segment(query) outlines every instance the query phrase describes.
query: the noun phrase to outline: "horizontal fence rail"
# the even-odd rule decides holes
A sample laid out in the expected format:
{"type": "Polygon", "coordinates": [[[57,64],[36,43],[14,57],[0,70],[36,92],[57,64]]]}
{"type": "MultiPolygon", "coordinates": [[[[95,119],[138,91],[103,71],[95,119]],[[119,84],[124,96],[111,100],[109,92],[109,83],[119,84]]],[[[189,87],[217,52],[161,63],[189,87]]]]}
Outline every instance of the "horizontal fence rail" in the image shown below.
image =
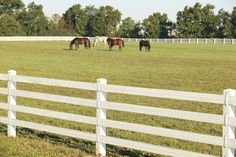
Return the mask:
{"type": "Polygon", "coordinates": [[[96,83],[92,83],[73,81],[69,81],[53,79],[33,77],[16,75],[16,71],[9,71],[8,74],[0,74],[0,80],[9,82],[7,88],[0,87],[0,95],[8,95],[8,103],[0,102],[0,109],[8,111],[8,116],[4,117],[0,116],[0,123],[8,125],[8,136],[16,137],[16,126],[45,131],[52,133],[94,141],[96,142],[96,153],[106,157],[106,144],[109,144],[159,154],[181,157],[188,156],[195,157],[213,157],[213,155],[203,154],[194,152],[155,145],[151,144],[106,136],[106,128],[111,128],[164,137],[218,146],[222,147],[222,156],[227,157],[234,157],[234,150],[236,147],[236,143],[234,131],[236,124],[236,120],[234,111],[236,103],[236,91],[231,89],[225,90],[223,95],[213,94],[188,92],[169,90],[113,85],[108,85],[106,79],[98,79],[96,83]],[[215,124],[223,126],[223,136],[215,136],[160,127],[106,119],[106,115],[109,110],[142,114],[153,116],[165,117],[184,120],[215,124]],[[186,111],[139,105],[135,104],[129,104],[107,101],[107,93],[115,93],[150,97],[157,98],[173,99],[187,101],[203,102],[222,105],[224,111],[223,115],[186,111]],[[16,103],[16,97],[22,97],[64,103],[63,105],[71,104],[76,105],[81,105],[94,108],[97,112],[95,117],[74,114],[35,108],[16,103]],[[86,90],[94,91],[98,94],[96,100],[37,92],[21,90],[16,89],[16,82],[62,87],[86,90]],[[84,123],[96,126],[96,133],[91,133],[58,127],[20,120],[15,117],[17,112],[76,122],[84,123]]]}
{"type": "Polygon", "coordinates": [[[186,111],[182,111],[170,109],[166,109],[154,107],[150,107],[137,105],[120,103],[112,102],[102,102],[102,108],[107,109],[120,111],[127,112],[143,114],[149,115],[166,117],[170,118],[174,118],[179,119],[196,121],[203,122],[218,124],[224,124],[224,117],[221,115],[210,114],[194,112],[186,111]]]}
{"type": "Polygon", "coordinates": [[[104,85],[101,87],[103,91],[108,92],[115,93],[126,94],[135,95],[152,97],[163,98],[180,100],[184,100],[200,102],[214,103],[218,104],[222,104],[224,97],[223,95],[212,94],[200,93],[186,92],[170,90],[154,89],[143,88],[137,87],[131,87],[115,85],[104,85]]]}
{"type": "MultiPolygon", "coordinates": [[[[213,44],[235,44],[236,40],[236,39],[222,38],[122,38],[124,41],[129,42],[138,42],[141,40],[149,40],[150,42],[167,43],[181,43],[179,44],[185,43],[189,43],[213,44]]],[[[3,37],[0,37],[0,41],[70,41],[76,37],[74,36],[7,36],[3,37]]],[[[91,40],[93,40],[95,38],[93,37],[87,37],[91,40]]]]}

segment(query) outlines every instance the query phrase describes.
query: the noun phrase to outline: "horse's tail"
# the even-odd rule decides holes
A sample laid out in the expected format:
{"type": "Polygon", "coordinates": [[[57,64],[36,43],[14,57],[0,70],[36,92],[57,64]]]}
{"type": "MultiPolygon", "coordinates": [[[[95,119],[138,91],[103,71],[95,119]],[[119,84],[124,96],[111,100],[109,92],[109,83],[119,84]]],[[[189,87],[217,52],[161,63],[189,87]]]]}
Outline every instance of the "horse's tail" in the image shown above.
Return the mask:
{"type": "Polygon", "coordinates": [[[141,40],[139,43],[139,48],[141,52],[142,50],[141,40]]]}
{"type": "Polygon", "coordinates": [[[88,38],[88,46],[90,50],[90,40],[88,38]]]}
{"type": "Polygon", "coordinates": [[[149,51],[150,53],[151,46],[149,41],[149,51]]]}
{"type": "Polygon", "coordinates": [[[122,40],[122,46],[124,49],[124,40],[122,40]]]}

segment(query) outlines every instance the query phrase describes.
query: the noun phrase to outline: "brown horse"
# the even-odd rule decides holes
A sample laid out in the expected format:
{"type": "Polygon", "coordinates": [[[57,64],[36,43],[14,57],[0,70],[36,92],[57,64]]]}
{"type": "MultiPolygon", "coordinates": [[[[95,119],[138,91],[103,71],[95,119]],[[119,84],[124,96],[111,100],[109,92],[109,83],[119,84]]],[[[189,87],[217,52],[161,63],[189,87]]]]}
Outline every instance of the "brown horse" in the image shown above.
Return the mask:
{"type": "Polygon", "coordinates": [[[108,37],[107,42],[109,46],[109,51],[111,51],[113,46],[116,45],[119,47],[119,50],[122,50],[122,46],[124,49],[124,41],[121,39],[115,39],[109,38],[108,37]]]}
{"type": "Polygon", "coordinates": [[[87,38],[83,38],[85,37],[77,38],[78,37],[74,38],[70,43],[70,46],[69,47],[71,51],[74,44],[77,51],[77,48],[79,48],[79,45],[84,45],[84,49],[90,49],[90,40],[87,38]]]}

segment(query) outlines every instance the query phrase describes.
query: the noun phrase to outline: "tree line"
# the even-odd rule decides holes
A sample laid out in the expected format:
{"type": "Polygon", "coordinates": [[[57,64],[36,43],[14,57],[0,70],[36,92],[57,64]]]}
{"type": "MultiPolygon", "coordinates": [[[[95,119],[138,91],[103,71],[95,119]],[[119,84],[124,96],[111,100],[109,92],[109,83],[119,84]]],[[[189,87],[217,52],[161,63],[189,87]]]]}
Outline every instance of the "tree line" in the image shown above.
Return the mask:
{"type": "Polygon", "coordinates": [[[80,36],[107,36],[126,37],[159,38],[179,37],[184,38],[236,38],[236,7],[233,7],[233,11],[231,13],[221,8],[216,15],[214,12],[214,5],[208,4],[204,6],[202,4],[198,3],[191,7],[186,5],[183,10],[177,12],[176,22],[171,21],[165,13],[155,12],[142,21],[137,22],[130,17],[121,20],[122,13],[111,6],[102,6],[98,8],[91,6],[86,6],[83,8],[80,4],[76,4],[67,9],[63,15],[54,14],[51,18],[46,17],[43,11],[43,6],[36,4],[33,2],[26,6],[24,4],[21,0],[0,0],[0,36],[25,36],[23,35],[32,36],[65,36],[69,35],[80,36]]]}

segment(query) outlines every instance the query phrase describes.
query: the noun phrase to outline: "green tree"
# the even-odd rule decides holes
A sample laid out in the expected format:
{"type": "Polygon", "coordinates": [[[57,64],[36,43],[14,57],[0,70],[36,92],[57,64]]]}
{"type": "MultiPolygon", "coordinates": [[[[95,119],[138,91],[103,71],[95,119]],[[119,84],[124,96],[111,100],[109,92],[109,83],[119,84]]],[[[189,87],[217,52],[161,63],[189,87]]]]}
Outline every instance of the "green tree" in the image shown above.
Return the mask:
{"type": "Polygon", "coordinates": [[[87,19],[85,20],[87,21],[86,28],[86,36],[94,36],[94,30],[93,32],[94,27],[92,27],[97,25],[93,25],[95,19],[97,14],[98,14],[98,9],[93,6],[86,6],[84,10],[85,10],[85,14],[87,19]]]}
{"type": "Polygon", "coordinates": [[[181,11],[177,12],[177,20],[176,25],[177,31],[181,34],[178,36],[185,37],[200,37],[202,36],[203,26],[201,25],[202,15],[203,17],[202,9],[202,5],[199,3],[197,3],[193,6],[195,7],[191,7],[185,6],[183,11],[181,11]]]}
{"type": "Polygon", "coordinates": [[[85,13],[84,9],[82,9],[80,4],[75,4],[66,11],[63,15],[66,26],[66,27],[70,32],[70,33],[74,34],[78,34],[82,36],[84,36],[86,33],[87,18],[85,13]]]}
{"type": "Polygon", "coordinates": [[[231,20],[231,15],[226,11],[222,9],[220,9],[217,16],[218,22],[218,30],[217,37],[224,38],[228,38],[232,37],[232,30],[233,26],[231,20]]]}
{"type": "Polygon", "coordinates": [[[91,35],[92,36],[104,36],[108,35],[106,33],[106,25],[105,20],[102,14],[101,13],[97,13],[99,14],[96,14],[94,18],[90,21],[91,35]]]}
{"type": "Polygon", "coordinates": [[[8,15],[12,15],[17,13],[23,9],[24,7],[24,3],[20,0],[0,0],[0,15],[6,14],[8,15]]]}
{"type": "Polygon", "coordinates": [[[135,27],[135,21],[130,17],[126,17],[128,18],[123,19],[121,24],[119,28],[119,36],[122,37],[134,37],[133,35],[135,34],[133,34],[135,27]]]}
{"type": "Polygon", "coordinates": [[[236,37],[236,7],[233,7],[233,10],[231,15],[232,29],[232,35],[235,39],[236,37]]]}
{"type": "Polygon", "coordinates": [[[172,24],[168,19],[167,14],[162,14],[158,12],[156,13],[154,13],[148,17],[149,18],[144,19],[143,24],[144,27],[146,32],[147,32],[147,36],[145,36],[151,38],[162,37],[168,37],[168,31],[171,30],[171,26],[172,24]]]}
{"type": "Polygon", "coordinates": [[[64,26],[65,26],[64,20],[63,17],[59,16],[61,15],[55,14],[54,14],[50,20],[47,27],[47,35],[56,35],[60,36],[65,35],[70,35],[68,31],[66,30],[64,26]]]}
{"type": "Polygon", "coordinates": [[[17,19],[23,27],[24,28],[27,35],[46,35],[47,31],[48,23],[48,21],[45,15],[44,16],[43,7],[42,5],[37,5],[33,2],[28,5],[27,9],[25,9],[21,12],[19,14],[17,17],[17,19]]]}
{"type": "Polygon", "coordinates": [[[108,36],[115,36],[117,33],[117,26],[120,22],[121,18],[121,14],[122,15],[120,11],[115,9],[111,6],[101,6],[99,9],[99,14],[100,18],[103,18],[105,23],[102,24],[102,26],[106,28],[102,29],[106,31],[102,34],[104,34],[108,36]]]}
{"type": "Polygon", "coordinates": [[[214,13],[214,7],[215,9],[214,5],[208,4],[202,8],[202,12],[203,16],[202,14],[201,24],[203,28],[202,33],[201,31],[202,37],[207,38],[211,38],[216,36],[217,28],[217,18],[214,13]]]}
{"type": "Polygon", "coordinates": [[[20,24],[16,21],[15,17],[8,15],[3,15],[0,19],[0,36],[12,36],[25,35],[25,33],[22,28],[20,24]]]}

